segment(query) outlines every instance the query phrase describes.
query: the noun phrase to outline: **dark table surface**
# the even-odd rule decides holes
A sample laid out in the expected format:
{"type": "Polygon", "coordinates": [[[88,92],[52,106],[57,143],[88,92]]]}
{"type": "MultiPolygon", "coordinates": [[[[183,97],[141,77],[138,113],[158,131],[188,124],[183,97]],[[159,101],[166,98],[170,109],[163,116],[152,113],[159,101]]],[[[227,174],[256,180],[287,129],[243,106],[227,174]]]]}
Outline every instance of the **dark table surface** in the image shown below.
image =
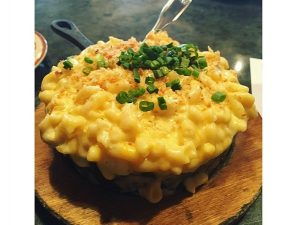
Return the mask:
{"type": "MultiPolygon", "coordinates": [[[[35,93],[38,93],[42,78],[48,73],[52,65],[56,65],[58,61],[72,55],[78,54],[81,51],[76,47],[53,32],[50,27],[50,23],[56,19],[65,19],[72,20],[85,35],[93,42],[100,40],[107,41],[109,36],[114,36],[123,39],[127,39],[134,35],[139,41],[143,39],[145,35],[154,25],[161,9],[167,0],[94,0],[35,0],[35,30],[39,32],[46,38],[48,45],[48,52],[46,57],[40,66],[35,69],[35,93]]],[[[234,68],[237,62],[241,66],[239,72],[239,79],[241,83],[250,87],[251,82],[250,75],[250,65],[249,58],[262,58],[262,4],[261,0],[194,0],[184,14],[180,17],[176,23],[169,25],[166,29],[171,37],[183,43],[194,43],[198,45],[201,50],[206,50],[208,45],[214,50],[219,50],[224,57],[228,60],[231,67],[234,68]]],[[[261,194],[238,223],[240,225],[251,225],[262,224],[262,198],[261,194]]],[[[36,224],[56,224],[37,202],[36,207],[35,220],[36,224]]]]}

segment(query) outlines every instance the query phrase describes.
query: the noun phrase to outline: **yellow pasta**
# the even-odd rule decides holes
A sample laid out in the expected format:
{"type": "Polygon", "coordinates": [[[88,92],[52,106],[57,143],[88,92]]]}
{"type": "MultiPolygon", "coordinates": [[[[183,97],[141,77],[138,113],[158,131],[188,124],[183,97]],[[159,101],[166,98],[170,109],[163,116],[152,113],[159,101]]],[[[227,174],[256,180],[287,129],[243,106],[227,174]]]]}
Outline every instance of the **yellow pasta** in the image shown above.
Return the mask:
{"type": "MultiPolygon", "coordinates": [[[[247,130],[247,120],[257,115],[254,103],[254,97],[248,93],[249,89],[238,82],[237,73],[229,68],[228,62],[219,53],[210,50],[198,53],[207,59],[207,67],[201,70],[198,78],[191,76],[182,76],[173,70],[155,83],[160,92],[151,94],[147,92],[139,98],[141,100],[157,102],[157,96],[164,96],[168,106],[168,110],[161,110],[156,103],[153,111],[143,112],[139,109],[138,103],[121,104],[116,101],[116,97],[119,92],[138,87],[137,83],[133,80],[132,71],[125,69],[117,64],[120,53],[130,47],[136,52],[142,43],[133,38],[126,41],[112,37],[105,43],[101,41],[89,47],[78,55],[70,58],[73,65],[72,69],[65,69],[62,61],[44,78],[39,98],[45,105],[48,113],[40,124],[41,136],[45,142],[52,144],[61,153],[71,155],[74,161],[84,166],[88,162],[96,163],[100,171],[106,179],[113,179],[118,176],[133,173],[153,172],[157,174],[178,175],[195,171],[210,159],[214,159],[227,149],[234,136],[238,132],[247,130]],[[84,57],[96,58],[99,54],[103,56],[107,62],[107,66],[98,68],[95,63],[90,65],[85,62],[84,57]],[[175,91],[166,87],[166,83],[178,78],[182,86],[181,90],[175,91]],[[225,100],[219,103],[212,100],[212,95],[218,91],[226,94],[225,100]],[[87,66],[91,66],[92,70],[88,76],[81,71],[87,66]]],[[[153,202],[158,202],[162,197],[161,184],[159,178],[149,187],[140,189],[140,194],[153,202]]],[[[180,44],[173,40],[164,32],[155,34],[151,33],[145,41],[150,45],[165,45],[171,42],[175,45],[180,44]]],[[[207,181],[207,175],[199,174],[186,180],[185,185],[188,191],[194,192],[196,187],[207,181]]],[[[145,78],[153,73],[149,70],[140,69],[141,82],[139,86],[146,88],[145,78]]]]}

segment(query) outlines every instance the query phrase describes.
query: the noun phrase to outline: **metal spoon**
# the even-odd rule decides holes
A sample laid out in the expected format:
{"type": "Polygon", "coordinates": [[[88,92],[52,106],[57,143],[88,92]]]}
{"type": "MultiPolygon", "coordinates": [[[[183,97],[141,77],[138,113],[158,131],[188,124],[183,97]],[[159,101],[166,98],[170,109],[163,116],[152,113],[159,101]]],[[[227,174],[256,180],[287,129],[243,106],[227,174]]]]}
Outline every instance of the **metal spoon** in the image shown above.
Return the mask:
{"type": "Polygon", "coordinates": [[[193,1],[191,0],[169,0],[164,6],[161,11],[159,16],[154,26],[148,33],[146,36],[151,32],[153,31],[156,32],[163,29],[168,25],[173,22],[177,20],[180,16],[186,9],[190,4],[193,1]]]}

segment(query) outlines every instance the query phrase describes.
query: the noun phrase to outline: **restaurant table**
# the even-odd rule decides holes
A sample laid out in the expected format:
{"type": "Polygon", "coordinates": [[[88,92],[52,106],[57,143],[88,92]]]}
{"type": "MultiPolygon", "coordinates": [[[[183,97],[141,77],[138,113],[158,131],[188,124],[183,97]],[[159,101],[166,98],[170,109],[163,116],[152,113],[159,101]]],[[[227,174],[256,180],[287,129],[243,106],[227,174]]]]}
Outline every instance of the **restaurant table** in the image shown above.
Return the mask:
{"type": "MultiPolygon", "coordinates": [[[[35,104],[37,105],[39,101],[37,97],[42,79],[50,70],[51,66],[56,65],[58,61],[81,52],[78,48],[53,32],[50,25],[53,20],[60,19],[67,19],[73,21],[82,32],[93,42],[100,40],[108,40],[109,35],[123,39],[127,39],[133,36],[142,41],[148,31],[152,28],[156,21],[161,9],[167,0],[63,0],[35,0],[35,30],[39,32],[46,38],[48,45],[48,51],[44,60],[35,70],[35,104]]],[[[194,0],[181,17],[174,23],[168,26],[166,29],[171,37],[181,42],[197,44],[201,50],[207,50],[208,45],[214,50],[219,50],[224,57],[228,60],[230,67],[236,69],[239,75],[239,79],[241,83],[251,88],[250,66],[249,57],[262,59],[262,4],[261,0],[194,0]]],[[[250,207],[243,217],[236,223],[240,225],[255,225],[262,224],[262,197],[260,193],[257,199],[250,207]]],[[[39,225],[58,224],[41,206],[37,200],[36,203],[35,222],[39,225]]]]}

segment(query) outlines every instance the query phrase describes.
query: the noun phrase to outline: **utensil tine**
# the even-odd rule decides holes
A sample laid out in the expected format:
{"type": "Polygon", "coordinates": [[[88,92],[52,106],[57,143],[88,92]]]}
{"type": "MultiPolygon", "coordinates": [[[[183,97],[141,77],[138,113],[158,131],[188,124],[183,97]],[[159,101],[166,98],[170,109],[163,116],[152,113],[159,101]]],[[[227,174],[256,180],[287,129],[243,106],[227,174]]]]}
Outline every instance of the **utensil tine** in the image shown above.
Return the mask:
{"type": "Polygon", "coordinates": [[[164,6],[161,11],[159,16],[153,28],[148,32],[146,36],[152,31],[156,32],[163,29],[168,25],[173,22],[177,20],[187,8],[190,4],[193,1],[191,0],[169,0],[164,6]]]}

